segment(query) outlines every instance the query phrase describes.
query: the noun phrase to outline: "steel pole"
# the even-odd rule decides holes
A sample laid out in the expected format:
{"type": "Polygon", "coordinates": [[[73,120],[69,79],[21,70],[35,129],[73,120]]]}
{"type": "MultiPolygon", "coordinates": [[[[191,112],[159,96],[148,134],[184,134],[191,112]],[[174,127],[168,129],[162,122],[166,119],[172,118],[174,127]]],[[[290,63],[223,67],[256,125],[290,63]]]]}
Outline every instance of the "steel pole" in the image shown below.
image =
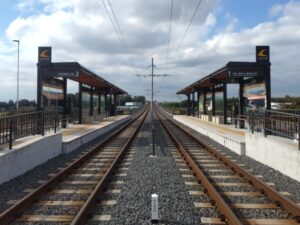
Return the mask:
{"type": "Polygon", "coordinates": [[[16,109],[19,110],[19,49],[20,41],[18,40],[13,40],[14,43],[15,41],[18,45],[18,51],[17,66],[17,96],[16,105],[16,109]]]}
{"type": "Polygon", "coordinates": [[[151,83],[151,118],[152,134],[152,154],[154,157],[155,153],[154,138],[154,129],[153,114],[153,90],[154,92],[153,87],[153,82],[154,68],[154,64],[153,60],[154,61],[152,57],[152,68],[151,83]]]}
{"type": "Polygon", "coordinates": [[[19,45],[20,41],[16,42],[18,43],[18,55],[17,70],[17,99],[16,106],[18,111],[19,109],[19,45]]]}

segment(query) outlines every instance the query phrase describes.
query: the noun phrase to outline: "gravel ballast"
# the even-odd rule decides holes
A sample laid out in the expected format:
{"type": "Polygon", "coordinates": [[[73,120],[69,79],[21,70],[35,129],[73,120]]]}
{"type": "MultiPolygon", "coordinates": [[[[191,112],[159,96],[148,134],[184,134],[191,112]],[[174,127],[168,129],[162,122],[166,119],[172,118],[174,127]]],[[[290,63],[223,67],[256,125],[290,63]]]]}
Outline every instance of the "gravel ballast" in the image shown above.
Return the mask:
{"type": "MultiPolygon", "coordinates": [[[[106,134],[102,135],[98,138],[82,146],[76,150],[68,154],[62,154],[52,159],[41,165],[34,168],[23,175],[17,177],[8,182],[3,183],[0,187],[0,213],[9,208],[12,205],[5,204],[10,200],[15,200],[20,199],[29,193],[24,192],[25,189],[34,189],[40,186],[39,181],[42,180],[46,180],[50,178],[48,174],[52,173],[56,173],[60,170],[57,169],[66,167],[66,163],[70,163],[77,158],[82,154],[89,148],[104,139],[108,134],[107,132],[106,134]]],[[[117,126],[116,128],[112,129],[112,131],[117,129],[121,126],[117,126]]],[[[88,187],[91,185],[81,185],[84,187],[88,187]]]]}
{"type": "Polygon", "coordinates": [[[151,194],[158,194],[159,206],[159,224],[200,224],[200,215],[198,210],[194,207],[192,198],[189,194],[186,186],[169,148],[165,136],[159,123],[156,120],[155,127],[155,151],[156,157],[149,157],[152,153],[150,125],[150,114],[143,125],[137,139],[133,143],[133,148],[135,148],[135,155],[127,175],[125,184],[123,186],[122,191],[118,199],[115,211],[112,215],[113,221],[109,224],[151,224],[151,194]]]}
{"type": "Polygon", "coordinates": [[[231,160],[236,160],[236,162],[243,165],[242,167],[249,171],[253,174],[257,175],[261,175],[263,177],[259,179],[261,179],[265,182],[274,183],[276,191],[288,192],[292,195],[286,196],[297,203],[300,203],[300,182],[297,181],[289,177],[270,167],[258,162],[251,158],[247,156],[241,156],[233,152],[227,148],[208,137],[186,126],[182,125],[183,126],[202,140],[203,140],[210,144],[218,150],[222,154],[230,157],[231,160]]]}

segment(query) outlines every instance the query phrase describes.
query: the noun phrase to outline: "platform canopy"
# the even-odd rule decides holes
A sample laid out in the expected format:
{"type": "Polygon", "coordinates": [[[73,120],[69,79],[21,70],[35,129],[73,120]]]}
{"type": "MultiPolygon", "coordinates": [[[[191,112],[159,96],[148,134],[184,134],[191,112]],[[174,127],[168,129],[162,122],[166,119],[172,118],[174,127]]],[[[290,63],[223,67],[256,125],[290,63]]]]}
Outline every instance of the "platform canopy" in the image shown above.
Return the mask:
{"type": "Polygon", "coordinates": [[[88,85],[103,90],[105,90],[111,94],[118,95],[123,94],[127,94],[127,92],[107,81],[99,76],[93,72],[89,70],[77,62],[55,62],[50,64],[52,65],[49,67],[44,68],[43,75],[45,77],[61,77],[76,81],[80,83],[88,85]]]}
{"type": "Polygon", "coordinates": [[[214,86],[218,84],[227,83],[238,83],[242,80],[245,80],[257,77],[263,76],[263,72],[265,65],[259,63],[253,62],[228,62],[225,66],[210,74],[197,81],[190,85],[177,92],[176,94],[190,94],[198,90],[205,88],[209,88],[214,86]]]}

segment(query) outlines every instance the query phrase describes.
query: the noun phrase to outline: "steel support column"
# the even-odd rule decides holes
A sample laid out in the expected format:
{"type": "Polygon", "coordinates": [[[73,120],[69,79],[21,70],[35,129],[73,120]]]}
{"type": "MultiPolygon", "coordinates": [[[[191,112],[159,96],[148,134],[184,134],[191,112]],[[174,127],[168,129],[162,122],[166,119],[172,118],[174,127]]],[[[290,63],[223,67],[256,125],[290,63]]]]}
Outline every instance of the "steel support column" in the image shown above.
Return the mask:
{"type": "Polygon", "coordinates": [[[195,94],[193,90],[192,95],[192,115],[194,118],[195,114],[195,94]]]}
{"type": "Polygon", "coordinates": [[[112,116],[112,95],[110,92],[109,99],[109,116],[112,116]]]}
{"type": "Polygon", "coordinates": [[[104,96],[104,113],[107,113],[107,94],[105,91],[104,96]]]}
{"type": "Polygon", "coordinates": [[[116,100],[117,96],[115,93],[113,96],[113,115],[116,115],[116,103],[117,105],[116,100]]]}
{"type": "Polygon", "coordinates": [[[40,111],[42,110],[42,68],[38,63],[37,68],[38,71],[37,72],[37,110],[40,111]]]}
{"type": "Polygon", "coordinates": [[[223,85],[223,112],[224,124],[227,124],[227,85],[225,82],[223,85]]]}
{"type": "Polygon", "coordinates": [[[98,115],[101,114],[101,94],[99,90],[98,91],[98,115]]]}
{"type": "Polygon", "coordinates": [[[187,94],[187,116],[190,116],[190,94],[187,94]]]}
{"type": "Polygon", "coordinates": [[[94,108],[93,101],[93,88],[91,85],[90,90],[90,107],[88,108],[90,108],[89,112],[90,110],[89,115],[92,116],[93,116],[94,112],[93,113],[94,108]]]}
{"type": "Polygon", "coordinates": [[[67,120],[68,111],[67,104],[67,78],[63,78],[63,100],[64,98],[63,103],[63,115],[64,113],[63,118],[64,116],[63,125],[62,123],[63,128],[66,128],[67,124],[66,126],[67,120]]]}
{"type": "Polygon", "coordinates": [[[200,92],[198,90],[197,92],[197,96],[196,105],[197,103],[196,107],[198,116],[199,118],[200,110],[200,106],[199,108],[200,101],[199,100],[200,96],[200,92]]]}
{"type": "Polygon", "coordinates": [[[215,116],[215,89],[216,88],[212,87],[212,116],[215,116]]]}
{"type": "Polygon", "coordinates": [[[270,64],[266,65],[265,65],[264,69],[265,77],[266,93],[266,107],[269,111],[271,108],[271,81],[270,74],[271,76],[270,71],[270,64]]]}
{"type": "Polygon", "coordinates": [[[239,114],[242,115],[243,115],[244,101],[244,96],[243,98],[244,92],[244,82],[242,79],[239,83],[239,114]]]}
{"type": "Polygon", "coordinates": [[[79,124],[82,124],[83,120],[82,122],[82,83],[79,83],[79,91],[78,98],[79,108],[78,113],[79,111],[78,115],[79,113],[78,118],[79,124]]]}

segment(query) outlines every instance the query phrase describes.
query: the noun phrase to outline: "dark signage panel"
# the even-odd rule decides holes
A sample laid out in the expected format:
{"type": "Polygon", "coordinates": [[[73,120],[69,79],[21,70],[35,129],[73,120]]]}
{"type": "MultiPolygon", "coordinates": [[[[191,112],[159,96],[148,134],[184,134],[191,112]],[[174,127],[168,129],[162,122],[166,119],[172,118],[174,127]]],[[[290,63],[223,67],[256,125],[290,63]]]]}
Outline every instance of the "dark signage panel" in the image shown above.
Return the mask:
{"type": "Polygon", "coordinates": [[[62,71],[54,70],[44,70],[43,75],[45,77],[57,77],[70,78],[79,77],[80,74],[79,71],[75,70],[73,71],[69,71],[63,70],[65,71],[60,70],[62,71]]]}
{"type": "Polygon", "coordinates": [[[245,72],[243,71],[244,72],[234,71],[229,71],[229,77],[234,78],[252,77],[255,77],[259,75],[258,71],[245,72]]]}
{"type": "Polygon", "coordinates": [[[38,50],[38,62],[42,64],[51,64],[51,59],[52,55],[51,51],[51,47],[39,47],[38,50]]]}
{"type": "Polygon", "coordinates": [[[256,46],[256,62],[261,63],[266,63],[270,62],[270,51],[269,46],[256,46]]]}

